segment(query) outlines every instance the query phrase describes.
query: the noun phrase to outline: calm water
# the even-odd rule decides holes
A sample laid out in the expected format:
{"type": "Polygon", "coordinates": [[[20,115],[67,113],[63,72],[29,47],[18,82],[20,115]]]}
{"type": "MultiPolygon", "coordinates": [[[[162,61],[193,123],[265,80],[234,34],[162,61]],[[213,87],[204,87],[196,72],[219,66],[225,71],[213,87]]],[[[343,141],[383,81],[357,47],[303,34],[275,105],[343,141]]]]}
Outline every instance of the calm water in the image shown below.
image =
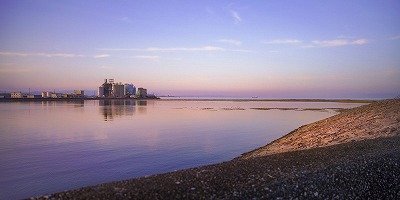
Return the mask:
{"type": "Polygon", "coordinates": [[[0,102],[0,199],[17,199],[107,182],[221,162],[230,160],[243,153],[264,145],[302,125],[334,115],[334,110],[321,111],[303,110],[255,110],[249,108],[347,108],[362,105],[346,103],[275,102],[235,101],[164,101],[104,100],[98,101],[49,102],[0,102]]]}

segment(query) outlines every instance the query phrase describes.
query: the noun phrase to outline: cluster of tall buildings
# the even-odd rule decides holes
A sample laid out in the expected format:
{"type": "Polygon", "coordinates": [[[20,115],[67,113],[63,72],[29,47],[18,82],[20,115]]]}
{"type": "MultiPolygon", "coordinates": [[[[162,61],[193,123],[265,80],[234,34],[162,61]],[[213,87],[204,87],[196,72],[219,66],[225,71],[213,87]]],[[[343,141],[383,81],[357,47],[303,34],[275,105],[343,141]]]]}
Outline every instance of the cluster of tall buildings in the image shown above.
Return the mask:
{"type": "MultiPolygon", "coordinates": [[[[103,84],[98,87],[98,93],[97,97],[102,98],[127,98],[150,99],[158,99],[154,94],[148,94],[147,89],[143,88],[137,88],[131,83],[127,83],[123,84],[120,82],[115,82],[114,79],[105,79],[103,84]]],[[[76,90],[72,93],[59,93],[53,92],[45,91],[41,92],[34,91],[32,95],[30,88],[28,94],[20,92],[4,93],[0,93],[0,99],[7,98],[20,99],[25,98],[34,99],[32,98],[49,99],[53,99],[58,98],[62,99],[69,98],[91,98],[95,96],[95,94],[89,97],[85,95],[84,90],[76,90]]]]}
{"type": "Polygon", "coordinates": [[[103,84],[98,88],[98,97],[102,97],[109,98],[111,97],[116,98],[125,98],[129,97],[142,98],[146,98],[148,97],[147,93],[147,89],[141,88],[136,89],[136,88],[133,84],[129,83],[122,84],[121,82],[114,82],[114,79],[105,79],[103,84]]]}

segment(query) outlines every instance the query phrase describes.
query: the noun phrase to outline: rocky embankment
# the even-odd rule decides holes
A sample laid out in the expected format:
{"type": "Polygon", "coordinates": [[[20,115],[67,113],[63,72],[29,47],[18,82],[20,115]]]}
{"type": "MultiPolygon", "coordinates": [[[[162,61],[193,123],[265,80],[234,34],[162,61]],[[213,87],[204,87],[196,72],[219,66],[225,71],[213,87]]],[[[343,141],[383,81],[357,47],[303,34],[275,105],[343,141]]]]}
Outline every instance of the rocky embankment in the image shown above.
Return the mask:
{"type": "Polygon", "coordinates": [[[40,197],[37,199],[400,199],[400,193],[400,100],[385,100],[350,110],[324,120],[304,126],[277,140],[270,144],[231,161],[218,164],[145,177],[87,187],[40,197]]]}
{"type": "Polygon", "coordinates": [[[395,99],[393,100],[387,100],[379,101],[363,106],[343,111],[342,113],[326,119],[310,124],[301,127],[261,148],[255,150],[244,154],[241,158],[246,159],[246,158],[262,156],[279,153],[312,148],[328,146],[337,144],[374,138],[400,135],[400,99],[395,99]]]}

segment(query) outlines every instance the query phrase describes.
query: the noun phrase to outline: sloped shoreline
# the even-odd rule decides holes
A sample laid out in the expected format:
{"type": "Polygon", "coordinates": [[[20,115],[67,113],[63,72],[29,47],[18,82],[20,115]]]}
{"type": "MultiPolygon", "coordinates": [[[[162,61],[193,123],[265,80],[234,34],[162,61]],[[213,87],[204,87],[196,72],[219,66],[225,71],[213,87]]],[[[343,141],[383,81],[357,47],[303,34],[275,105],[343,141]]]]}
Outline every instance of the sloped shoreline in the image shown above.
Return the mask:
{"type": "Polygon", "coordinates": [[[314,148],[327,146],[366,139],[372,139],[380,137],[399,136],[400,134],[400,99],[394,99],[392,100],[385,100],[379,101],[366,105],[346,110],[339,114],[307,125],[302,126],[265,146],[244,154],[238,159],[247,159],[251,157],[255,157],[298,150],[314,148]]]}

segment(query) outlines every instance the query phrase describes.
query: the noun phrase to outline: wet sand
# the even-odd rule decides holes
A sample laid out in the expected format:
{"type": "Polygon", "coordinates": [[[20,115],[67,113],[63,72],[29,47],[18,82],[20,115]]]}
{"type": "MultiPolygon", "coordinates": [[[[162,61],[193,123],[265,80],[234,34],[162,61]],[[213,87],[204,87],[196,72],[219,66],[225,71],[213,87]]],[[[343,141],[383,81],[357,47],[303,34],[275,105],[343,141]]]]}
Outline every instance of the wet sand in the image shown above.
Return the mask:
{"type": "Polygon", "coordinates": [[[40,199],[246,199],[297,198],[302,199],[319,198],[338,199],[371,198],[400,199],[400,99],[375,102],[369,105],[347,110],[340,114],[302,127],[277,140],[266,146],[245,154],[241,157],[228,162],[151,176],[86,187],[74,190],[38,197],[40,199]]]}

